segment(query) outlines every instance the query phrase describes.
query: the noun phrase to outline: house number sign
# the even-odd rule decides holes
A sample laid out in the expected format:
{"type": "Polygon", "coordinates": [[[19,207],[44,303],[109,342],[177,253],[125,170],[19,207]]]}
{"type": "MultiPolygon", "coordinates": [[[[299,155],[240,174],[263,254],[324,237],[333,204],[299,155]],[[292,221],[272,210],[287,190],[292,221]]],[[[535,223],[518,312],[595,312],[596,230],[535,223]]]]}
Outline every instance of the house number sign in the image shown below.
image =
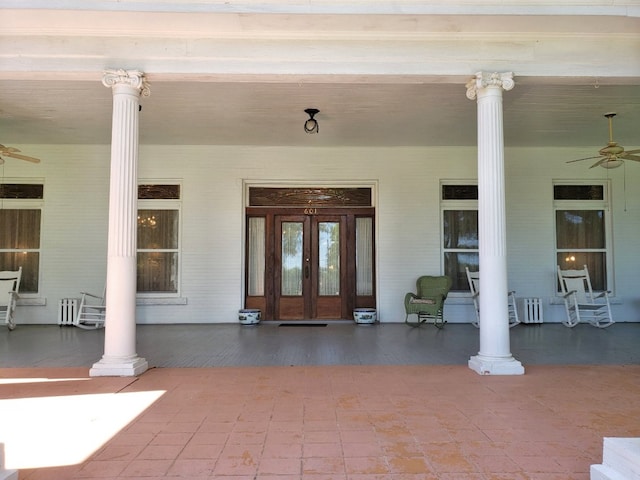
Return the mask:
{"type": "Polygon", "coordinates": [[[308,207],[303,210],[303,213],[306,215],[313,215],[317,214],[318,210],[317,208],[308,207]]]}

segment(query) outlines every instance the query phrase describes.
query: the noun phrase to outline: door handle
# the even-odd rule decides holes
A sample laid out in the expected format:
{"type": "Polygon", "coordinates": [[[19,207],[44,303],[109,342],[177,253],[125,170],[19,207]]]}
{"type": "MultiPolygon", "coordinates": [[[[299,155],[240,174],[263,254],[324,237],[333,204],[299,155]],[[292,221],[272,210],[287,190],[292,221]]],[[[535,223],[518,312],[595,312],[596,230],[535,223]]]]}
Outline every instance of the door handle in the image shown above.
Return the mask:
{"type": "Polygon", "coordinates": [[[309,264],[309,258],[306,258],[305,261],[305,278],[309,278],[310,271],[309,264]]]}

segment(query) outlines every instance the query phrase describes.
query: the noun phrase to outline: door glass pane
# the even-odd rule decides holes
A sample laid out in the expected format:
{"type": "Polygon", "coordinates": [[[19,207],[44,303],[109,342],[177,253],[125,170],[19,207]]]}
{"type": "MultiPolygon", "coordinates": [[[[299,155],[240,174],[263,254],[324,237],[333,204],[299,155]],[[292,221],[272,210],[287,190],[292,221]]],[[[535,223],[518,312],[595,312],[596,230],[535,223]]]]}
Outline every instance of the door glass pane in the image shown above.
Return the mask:
{"type": "Polygon", "coordinates": [[[288,296],[302,296],[303,238],[303,223],[299,222],[282,222],[282,235],[281,242],[282,246],[281,287],[281,294],[288,296]]]}
{"type": "Polygon", "coordinates": [[[359,296],[368,296],[373,295],[373,233],[372,228],[374,219],[366,217],[356,218],[356,294],[359,296]]]}
{"type": "Polygon", "coordinates": [[[340,244],[339,237],[340,231],[338,222],[318,222],[318,241],[319,257],[318,280],[318,293],[322,296],[338,296],[340,293],[340,244]]]}
{"type": "Polygon", "coordinates": [[[253,296],[264,296],[265,262],[265,217],[251,217],[248,223],[248,252],[247,256],[248,268],[248,277],[247,281],[248,285],[248,295],[253,296]]]}

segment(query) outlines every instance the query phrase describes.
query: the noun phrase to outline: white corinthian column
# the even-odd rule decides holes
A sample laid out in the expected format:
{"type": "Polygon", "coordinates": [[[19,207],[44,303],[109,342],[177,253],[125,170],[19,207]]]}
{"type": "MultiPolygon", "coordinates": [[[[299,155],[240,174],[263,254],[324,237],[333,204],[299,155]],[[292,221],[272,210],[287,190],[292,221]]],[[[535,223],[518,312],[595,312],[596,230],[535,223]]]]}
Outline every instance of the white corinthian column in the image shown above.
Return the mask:
{"type": "Polygon", "coordinates": [[[104,73],[103,84],[113,90],[113,105],[109,207],[107,276],[106,285],[106,310],[104,355],[90,370],[90,376],[136,376],[147,370],[148,362],[136,354],[136,258],[137,202],[138,121],[140,95],[149,96],[149,87],[141,71],[110,70],[104,73]]]}
{"type": "Polygon", "coordinates": [[[512,73],[489,73],[479,72],[474,79],[467,83],[467,97],[472,100],[477,98],[478,150],[478,200],[480,295],[480,350],[478,355],[471,357],[468,363],[470,368],[480,374],[503,375],[524,374],[524,367],[510,354],[506,244],[504,156],[503,131],[502,90],[511,90],[514,85],[512,73]]]}

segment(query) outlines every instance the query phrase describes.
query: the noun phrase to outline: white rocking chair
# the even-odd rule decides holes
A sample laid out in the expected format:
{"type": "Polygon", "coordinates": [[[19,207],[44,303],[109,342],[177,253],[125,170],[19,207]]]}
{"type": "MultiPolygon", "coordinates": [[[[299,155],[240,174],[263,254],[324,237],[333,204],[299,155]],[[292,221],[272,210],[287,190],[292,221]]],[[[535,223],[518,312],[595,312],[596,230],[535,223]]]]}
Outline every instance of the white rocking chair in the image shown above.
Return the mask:
{"type": "Polygon", "coordinates": [[[85,292],[81,292],[81,297],[77,315],[74,321],[74,325],[80,328],[87,329],[96,329],[104,327],[106,314],[106,302],[105,293],[101,296],[85,292]]]}
{"type": "Polygon", "coordinates": [[[612,317],[609,299],[609,291],[593,293],[587,266],[585,265],[581,270],[562,270],[558,265],[558,278],[560,283],[561,293],[563,297],[565,305],[567,318],[563,323],[566,327],[574,327],[582,321],[586,321],[599,328],[606,328],[614,323],[612,317]]]}
{"type": "Polygon", "coordinates": [[[13,330],[16,326],[14,317],[14,313],[17,300],[19,297],[18,293],[21,281],[22,267],[19,267],[17,271],[0,271],[0,315],[4,315],[6,324],[9,330],[13,330]]]}
{"type": "MultiPolygon", "coordinates": [[[[480,321],[479,295],[480,293],[480,280],[479,271],[471,272],[468,267],[465,267],[467,277],[471,293],[476,315],[476,321],[472,322],[474,326],[479,327],[480,321]]],[[[515,291],[509,291],[507,296],[508,304],[509,326],[511,328],[521,323],[518,314],[516,300],[515,291]]]]}

